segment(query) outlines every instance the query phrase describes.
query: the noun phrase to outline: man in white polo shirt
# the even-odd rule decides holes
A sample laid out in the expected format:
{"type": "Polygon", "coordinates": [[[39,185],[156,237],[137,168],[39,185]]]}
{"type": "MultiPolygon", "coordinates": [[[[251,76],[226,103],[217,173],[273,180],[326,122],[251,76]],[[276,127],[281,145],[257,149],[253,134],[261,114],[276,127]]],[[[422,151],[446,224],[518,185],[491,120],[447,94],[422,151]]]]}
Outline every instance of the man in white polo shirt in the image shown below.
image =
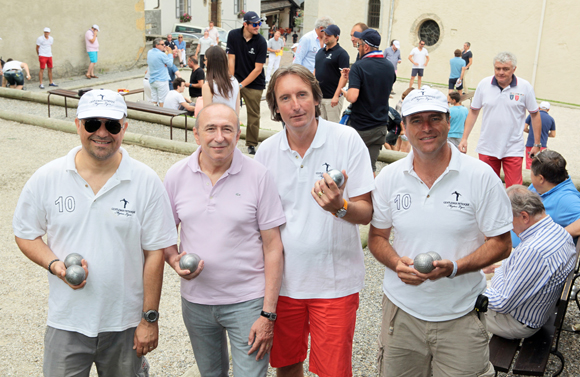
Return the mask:
{"type": "Polygon", "coordinates": [[[50,289],[48,319],[44,348],[44,376],[88,375],[94,361],[100,376],[145,376],[145,371],[138,372],[145,361],[142,357],[156,348],[158,343],[158,311],[163,275],[163,248],[175,244],[177,237],[168,197],[157,174],[147,166],[131,158],[121,145],[127,126],[127,107],[121,95],[109,90],[92,90],[83,95],[79,102],[75,121],[82,145],[71,150],[68,154],[41,167],[25,185],[15,210],[13,226],[19,248],[31,260],[47,270],[50,289]],[[66,281],[64,259],[72,252],[83,256],[82,266],[85,271],[85,280],[74,287],[66,281]]]}
{"type": "Polygon", "coordinates": [[[508,256],[511,248],[512,213],[510,203],[501,181],[486,164],[459,152],[447,139],[450,126],[449,110],[446,96],[438,90],[429,88],[412,91],[405,99],[402,107],[403,125],[413,151],[406,157],[382,169],[376,180],[376,188],[372,193],[374,212],[369,235],[369,248],[377,260],[386,266],[383,284],[383,318],[379,342],[380,376],[461,376],[494,376],[494,369],[489,361],[488,340],[484,316],[480,317],[474,310],[477,298],[486,288],[485,278],[480,269],[508,256]],[[436,251],[443,259],[432,263],[434,269],[429,273],[420,273],[412,265],[417,254],[436,251]],[[389,243],[392,228],[396,230],[393,245],[389,243]]]}
{"type": "Polygon", "coordinates": [[[164,183],[169,196],[174,216],[174,223],[181,228],[179,254],[176,244],[165,250],[166,261],[181,278],[182,312],[184,322],[189,334],[196,361],[202,376],[227,376],[229,368],[227,333],[230,341],[234,366],[233,371],[236,376],[266,377],[270,352],[283,267],[283,249],[279,227],[285,223],[285,217],[274,181],[265,167],[243,154],[236,146],[241,134],[239,120],[234,110],[227,105],[215,103],[204,107],[199,114],[193,132],[199,147],[195,153],[172,166],[167,173],[164,183]],[[197,253],[201,259],[196,271],[181,270],[179,263],[184,253],[197,253]]]}
{"type": "Polygon", "coordinates": [[[322,92],[313,74],[305,66],[293,64],[275,71],[267,91],[266,99],[274,120],[284,122],[285,130],[262,142],[255,159],[266,166],[274,176],[286,217],[286,223],[281,232],[284,249],[284,272],[277,310],[278,317],[274,330],[275,335],[270,362],[279,377],[303,375],[303,363],[308,353],[308,334],[311,338],[309,369],[319,376],[352,377],[352,346],[360,291],[364,283],[364,259],[357,224],[368,224],[372,215],[371,191],[375,187],[369,154],[362,140],[354,130],[319,118],[322,92]],[[331,169],[337,169],[347,174],[345,183],[339,188],[326,172],[331,169]]]}
{"type": "Polygon", "coordinates": [[[51,28],[45,27],[43,31],[43,36],[37,37],[36,47],[36,51],[39,58],[40,69],[39,72],[40,89],[44,89],[43,80],[43,74],[44,70],[48,65],[48,69],[49,87],[57,87],[58,85],[53,82],[52,70],[53,66],[52,54],[51,47],[53,43],[53,38],[54,37],[50,36],[51,28]]]}
{"type": "Polygon", "coordinates": [[[476,149],[480,159],[490,165],[499,177],[503,166],[506,187],[516,184],[522,184],[522,164],[525,150],[523,133],[525,124],[526,110],[530,113],[534,136],[534,145],[530,151],[530,156],[537,154],[541,147],[541,119],[533,88],[528,81],[514,75],[517,65],[517,59],[515,55],[509,52],[501,52],[494,59],[494,76],[487,77],[478,84],[465,125],[464,133],[458,149],[463,153],[467,153],[467,140],[480,111],[483,107],[483,117],[480,136],[476,149]]]}

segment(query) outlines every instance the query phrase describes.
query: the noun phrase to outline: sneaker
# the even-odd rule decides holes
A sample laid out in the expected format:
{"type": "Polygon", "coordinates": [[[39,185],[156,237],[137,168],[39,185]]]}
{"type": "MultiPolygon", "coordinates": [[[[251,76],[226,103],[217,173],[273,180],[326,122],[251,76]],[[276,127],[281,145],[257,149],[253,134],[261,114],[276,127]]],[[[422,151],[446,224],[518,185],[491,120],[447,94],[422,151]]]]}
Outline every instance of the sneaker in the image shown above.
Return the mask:
{"type": "Polygon", "coordinates": [[[247,147],[248,151],[248,154],[253,155],[255,155],[256,151],[254,146],[249,146],[247,147]]]}
{"type": "Polygon", "coordinates": [[[42,84],[40,84],[39,87],[41,89],[45,89],[44,85],[42,84]]]}
{"type": "Polygon", "coordinates": [[[58,85],[54,83],[50,83],[49,86],[52,87],[58,87],[58,85]]]}

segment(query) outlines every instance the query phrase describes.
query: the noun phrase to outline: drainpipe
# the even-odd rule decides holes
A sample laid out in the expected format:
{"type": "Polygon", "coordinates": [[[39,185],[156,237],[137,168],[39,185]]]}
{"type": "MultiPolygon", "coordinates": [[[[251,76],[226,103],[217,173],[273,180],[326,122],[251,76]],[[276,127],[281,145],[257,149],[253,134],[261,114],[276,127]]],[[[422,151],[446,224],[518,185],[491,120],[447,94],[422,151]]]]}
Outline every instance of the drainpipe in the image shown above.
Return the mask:
{"type": "MultiPolygon", "coordinates": [[[[393,20],[394,16],[394,6],[395,0],[391,0],[391,6],[389,22],[389,26],[387,40],[387,44],[390,44],[391,39],[392,27],[393,20]]],[[[389,47],[388,45],[387,47],[389,47]]]]}
{"type": "Polygon", "coordinates": [[[537,71],[540,49],[542,34],[545,15],[546,4],[547,0],[543,0],[543,4],[542,9],[539,30],[537,44],[536,48],[536,52],[534,61],[532,77],[532,86],[535,90],[535,83],[537,71]]]}

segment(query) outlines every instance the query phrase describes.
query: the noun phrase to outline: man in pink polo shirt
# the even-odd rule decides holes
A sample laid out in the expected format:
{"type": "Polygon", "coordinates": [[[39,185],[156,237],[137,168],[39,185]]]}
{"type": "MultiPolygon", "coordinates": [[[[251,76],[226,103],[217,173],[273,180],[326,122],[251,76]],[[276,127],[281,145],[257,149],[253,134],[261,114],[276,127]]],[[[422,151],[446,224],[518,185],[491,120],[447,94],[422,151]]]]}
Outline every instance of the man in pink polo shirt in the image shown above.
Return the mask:
{"type": "Polygon", "coordinates": [[[236,147],[240,136],[239,118],[231,108],[222,104],[211,104],[199,113],[193,133],[199,147],[193,155],[175,164],[167,173],[164,184],[169,195],[176,225],[181,227],[179,253],[176,245],[165,249],[165,259],[181,278],[182,313],[190,338],[196,361],[202,376],[227,375],[229,366],[226,329],[229,336],[234,364],[234,375],[247,376],[266,376],[272,342],[277,302],[283,273],[283,249],[279,227],[285,223],[285,216],[274,180],[265,167],[242,154],[236,147]],[[180,270],[179,262],[184,253],[197,253],[202,259],[196,271],[180,270]]]}

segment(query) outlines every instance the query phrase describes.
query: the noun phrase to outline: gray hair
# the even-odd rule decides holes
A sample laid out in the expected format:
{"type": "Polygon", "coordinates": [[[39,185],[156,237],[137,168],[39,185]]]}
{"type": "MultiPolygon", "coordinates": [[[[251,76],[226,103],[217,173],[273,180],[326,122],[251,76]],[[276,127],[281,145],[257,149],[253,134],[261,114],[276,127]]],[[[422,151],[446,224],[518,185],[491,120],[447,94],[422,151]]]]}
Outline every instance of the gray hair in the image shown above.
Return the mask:
{"type": "Polygon", "coordinates": [[[465,43],[468,47],[468,49],[471,45],[470,42],[465,42],[465,43]]]}
{"type": "Polygon", "coordinates": [[[511,203],[513,215],[515,217],[520,217],[522,212],[528,213],[530,217],[534,217],[545,212],[545,208],[539,195],[535,192],[530,191],[528,188],[522,185],[513,185],[506,190],[511,203]]]}
{"type": "Polygon", "coordinates": [[[153,41],[153,48],[156,48],[157,45],[163,41],[163,39],[161,38],[155,38],[153,41]]]}
{"type": "Polygon", "coordinates": [[[240,122],[238,114],[236,114],[235,110],[230,107],[230,106],[220,103],[212,103],[208,105],[205,105],[202,109],[198,114],[195,120],[195,127],[198,131],[199,130],[200,122],[201,117],[205,110],[212,107],[218,106],[222,106],[232,111],[236,118],[237,131],[239,132],[240,130],[240,122]]]}
{"type": "Polygon", "coordinates": [[[330,25],[334,24],[334,23],[333,19],[328,16],[323,16],[316,20],[316,21],[313,28],[318,29],[321,27],[327,28],[330,25]]]}
{"type": "Polygon", "coordinates": [[[511,62],[513,68],[517,67],[517,59],[516,57],[513,53],[505,51],[499,53],[495,56],[493,60],[493,62],[494,66],[496,62],[498,62],[502,64],[506,64],[511,62]]]}

